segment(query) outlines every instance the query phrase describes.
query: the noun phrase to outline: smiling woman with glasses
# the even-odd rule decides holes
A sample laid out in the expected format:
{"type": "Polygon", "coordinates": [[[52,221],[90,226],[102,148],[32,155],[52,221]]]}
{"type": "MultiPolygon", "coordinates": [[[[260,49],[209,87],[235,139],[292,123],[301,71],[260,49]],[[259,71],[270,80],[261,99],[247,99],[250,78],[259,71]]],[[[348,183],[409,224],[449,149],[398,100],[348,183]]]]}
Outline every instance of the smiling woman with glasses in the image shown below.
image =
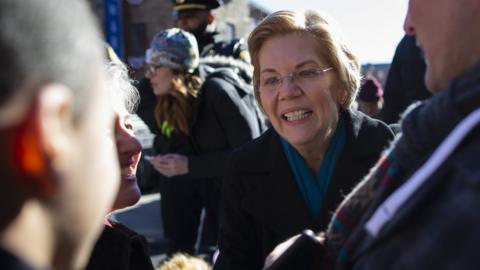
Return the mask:
{"type": "Polygon", "coordinates": [[[262,269],[264,260],[277,244],[305,229],[317,231],[325,229],[331,214],[341,200],[374,164],[383,149],[393,137],[391,130],[384,124],[350,108],[360,84],[360,67],[357,59],[340,37],[331,21],[321,14],[311,11],[301,14],[288,11],[279,11],[267,17],[254,29],[249,38],[249,47],[254,67],[254,87],[257,100],[273,127],[257,139],[239,149],[232,155],[229,169],[223,183],[222,220],[219,239],[220,253],[214,269],[262,269]]]}

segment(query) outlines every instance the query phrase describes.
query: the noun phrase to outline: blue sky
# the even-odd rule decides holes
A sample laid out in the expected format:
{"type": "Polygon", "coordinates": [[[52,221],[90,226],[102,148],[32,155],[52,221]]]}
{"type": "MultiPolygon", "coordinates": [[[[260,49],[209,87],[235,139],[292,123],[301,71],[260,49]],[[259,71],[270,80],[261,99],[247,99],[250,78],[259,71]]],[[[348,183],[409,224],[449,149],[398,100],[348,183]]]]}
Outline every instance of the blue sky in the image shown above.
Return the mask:
{"type": "Polygon", "coordinates": [[[251,0],[266,9],[272,11],[283,9],[299,11],[310,9],[319,9],[325,11],[337,21],[343,31],[343,33],[353,49],[357,54],[363,64],[368,63],[387,63],[391,61],[397,44],[404,34],[402,26],[406,11],[408,0],[251,0]]]}

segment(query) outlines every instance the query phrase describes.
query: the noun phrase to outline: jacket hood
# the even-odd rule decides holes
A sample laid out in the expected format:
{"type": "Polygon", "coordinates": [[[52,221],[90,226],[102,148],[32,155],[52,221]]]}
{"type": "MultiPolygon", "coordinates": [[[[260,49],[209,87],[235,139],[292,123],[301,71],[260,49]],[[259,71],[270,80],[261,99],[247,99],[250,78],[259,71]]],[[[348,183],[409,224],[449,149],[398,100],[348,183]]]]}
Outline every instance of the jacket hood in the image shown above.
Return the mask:
{"type": "Polygon", "coordinates": [[[241,97],[242,97],[248,94],[253,94],[253,88],[251,84],[242,76],[245,73],[250,72],[254,69],[250,65],[240,60],[235,59],[231,57],[219,56],[213,56],[211,57],[201,58],[199,66],[197,72],[200,78],[204,81],[213,78],[220,78],[226,81],[235,87],[241,97]]]}
{"type": "MultiPolygon", "coordinates": [[[[245,61],[229,56],[217,55],[211,56],[201,57],[199,61],[200,66],[208,66],[216,69],[219,68],[228,68],[233,70],[246,82],[250,84],[252,82],[253,74],[253,66],[245,61]]],[[[199,67],[200,72],[199,76],[203,79],[201,68],[199,67]]],[[[207,71],[207,75],[209,74],[207,71]]]]}

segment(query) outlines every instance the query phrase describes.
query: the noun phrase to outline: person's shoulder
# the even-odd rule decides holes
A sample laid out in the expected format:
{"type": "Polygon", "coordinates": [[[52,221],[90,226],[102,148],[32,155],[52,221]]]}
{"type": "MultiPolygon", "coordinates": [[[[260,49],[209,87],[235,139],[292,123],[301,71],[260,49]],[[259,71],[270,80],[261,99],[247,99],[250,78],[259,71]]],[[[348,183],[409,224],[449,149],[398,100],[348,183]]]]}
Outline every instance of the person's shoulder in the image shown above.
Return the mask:
{"type": "Polygon", "coordinates": [[[229,39],[218,39],[213,43],[217,44],[221,44],[224,46],[236,46],[245,45],[245,42],[243,38],[233,38],[229,39]]]}
{"type": "Polygon", "coordinates": [[[0,249],[0,264],[4,270],[16,270],[20,269],[25,270],[34,270],[34,268],[25,261],[8,251],[1,248],[0,249]]]}
{"type": "Polygon", "coordinates": [[[215,47],[217,47],[216,52],[217,50],[217,54],[234,57],[234,58],[243,60],[244,61],[248,63],[250,62],[250,58],[246,44],[244,39],[242,38],[231,38],[233,39],[225,40],[217,40],[214,44],[215,47]]]}
{"type": "Polygon", "coordinates": [[[213,102],[213,103],[218,105],[223,106],[225,102],[233,101],[232,102],[236,103],[240,96],[238,92],[234,83],[226,77],[219,75],[212,74],[207,77],[204,82],[200,91],[203,98],[209,102],[213,102]]]}
{"type": "Polygon", "coordinates": [[[109,226],[105,225],[101,234],[97,242],[97,245],[105,246],[108,245],[115,245],[128,242],[131,235],[133,231],[129,229],[128,229],[123,225],[119,223],[111,221],[111,226],[109,226]]]}
{"type": "Polygon", "coordinates": [[[373,118],[367,115],[362,112],[355,109],[349,109],[344,112],[344,115],[346,115],[348,120],[352,122],[352,123],[359,131],[374,130],[382,130],[392,134],[393,136],[393,133],[389,126],[381,120],[373,118]]]}
{"type": "Polygon", "coordinates": [[[112,222],[112,227],[115,231],[116,230],[121,233],[130,237],[134,237],[139,236],[141,235],[139,234],[135,231],[130,228],[119,222],[112,222]]]}
{"type": "Polygon", "coordinates": [[[229,96],[226,92],[229,88],[233,87],[224,80],[218,78],[214,78],[208,77],[210,78],[206,78],[201,88],[200,93],[203,99],[210,100],[221,100],[227,97],[229,96]]]}
{"type": "Polygon", "coordinates": [[[269,129],[260,136],[246,143],[233,151],[231,155],[231,163],[233,168],[238,171],[252,171],[265,170],[268,157],[271,152],[272,145],[278,136],[273,129],[269,129]]]}
{"type": "Polygon", "coordinates": [[[390,127],[382,121],[377,119],[372,118],[361,112],[356,110],[348,110],[345,114],[351,123],[353,134],[357,144],[365,145],[368,148],[377,151],[377,148],[385,148],[394,138],[394,134],[390,127]]]}

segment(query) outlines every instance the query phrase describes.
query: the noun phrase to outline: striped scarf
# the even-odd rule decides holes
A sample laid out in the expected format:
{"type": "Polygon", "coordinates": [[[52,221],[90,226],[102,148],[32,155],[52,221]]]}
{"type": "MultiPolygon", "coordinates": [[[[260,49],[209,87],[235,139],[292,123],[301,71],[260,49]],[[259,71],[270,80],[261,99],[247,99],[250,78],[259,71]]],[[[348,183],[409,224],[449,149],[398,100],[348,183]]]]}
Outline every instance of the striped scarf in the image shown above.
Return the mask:
{"type": "Polygon", "coordinates": [[[332,217],[327,233],[327,253],[324,262],[326,265],[321,269],[336,269],[336,267],[343,269],[347,267],[350,255],[358,243],[355,228],[360,224],[363,215],[369,206],[377,201],[381,201],[400,185],[402,177],[401,171],[395,163],[395,151],[389,150],[385,151],[380,159],[370,173],[343,202],[332,217]]]}

